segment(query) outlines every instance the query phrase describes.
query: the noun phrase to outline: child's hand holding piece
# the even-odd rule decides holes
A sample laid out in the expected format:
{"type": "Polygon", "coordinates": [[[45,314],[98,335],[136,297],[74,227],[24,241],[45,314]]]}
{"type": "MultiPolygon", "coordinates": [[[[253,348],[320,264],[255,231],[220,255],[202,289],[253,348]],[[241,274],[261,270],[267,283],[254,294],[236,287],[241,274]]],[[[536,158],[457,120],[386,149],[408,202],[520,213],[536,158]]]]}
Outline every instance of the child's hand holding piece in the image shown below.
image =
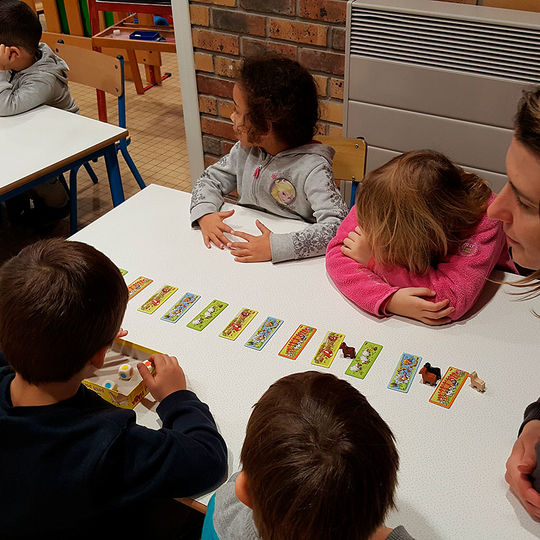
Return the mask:
{"type": "Polygon", "coordinates": [[[344,239],[343,243],[344,245],[340,248],[343,254],[361,264],[367,265],[372,255],[372,250],[368,243],[365,235],[358,226],[348,234],[348,237],[344,239]]]}
{"type": "Polygon", "coordinates": [[[405,288],[401,288],[392,295],[386,306],[386,310],[394,314],[411,318],[422,322],[429,325],[440,325],[452,322],[448,315],[454,311],[455,307],[448,307],[449,301],[448,299],[437,302],[433,302],[425,299],[424,297],[432,297],[437,294],[428,288],[416,287],[409,287],[405,288]]]}
{"type": "Polygon", "coordinates": [[[157,401],[161,401],[171,394],[179,390],[185,390],[187,387],[184,373],[182,369],[179,365],[176,357],[162,354],[154,354],[147,359],[153,364],[155,371],[153,375],[144,363],[138,363],[137,367],[151,394],[157,401]]]}
{"type": "Polygon", "coordinates": [[[202,232],[204,243],[208,249],[210,248],[212,243],[221,249],[228,244],[229,240],[223,233],[225,232],[232,233],[232,228],[224,223],[224,219],[231,217],[234,213],[234,209],[227,211],[210,213],[212,214],[207,214],[198,219],[198,222],[202,232]]]}
{"type": "Polygon", "coordinates": [[[231,251],[237,262],[257,262],[268,261],[272,259],[271,245],[270,240],[271,231],[258,220],[256,220],[256,226],[262,233],[260,237],[237,231],[232,231],[231,234],[246,240],[242,242],[227,243],[227,246],[231,251]]]}

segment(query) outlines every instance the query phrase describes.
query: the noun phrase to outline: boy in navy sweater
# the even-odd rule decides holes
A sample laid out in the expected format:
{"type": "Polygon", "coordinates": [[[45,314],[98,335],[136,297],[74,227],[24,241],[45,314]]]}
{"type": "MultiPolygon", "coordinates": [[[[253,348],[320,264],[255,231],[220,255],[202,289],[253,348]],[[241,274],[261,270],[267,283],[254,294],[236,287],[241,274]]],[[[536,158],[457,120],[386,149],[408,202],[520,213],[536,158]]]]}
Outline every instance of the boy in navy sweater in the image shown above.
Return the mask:
{"type": "Polygon", "coordinates": [[[145,527],[151,505],[177,497],[191,496],[216,486],[226,474],[226,446],[218,431],[209,409],[186,386],[184,374],[175,357],[157,354],[150,358],[155,368],[154,376],[142,362],[137,367],[155,399],[160,401],[157,411],[163,428],[154,430],[137,425],[134,411],[114,407],[80,384],[90,371],[103,365],[106,351],[118,333],[128,299],[127,287],[119,270],[105,255],[85,243],[50,238],[28,246],[0,269],[0,347],[9,366],[0,368],[0,517],[3,539],[52,534],[59,538],[81,537],[93,530],[93,534],[124,533],[132,526],[140,533],[153,532],[145,527]],[[133,506],[139,504],[141,511],[133,513],[133,506]]]}

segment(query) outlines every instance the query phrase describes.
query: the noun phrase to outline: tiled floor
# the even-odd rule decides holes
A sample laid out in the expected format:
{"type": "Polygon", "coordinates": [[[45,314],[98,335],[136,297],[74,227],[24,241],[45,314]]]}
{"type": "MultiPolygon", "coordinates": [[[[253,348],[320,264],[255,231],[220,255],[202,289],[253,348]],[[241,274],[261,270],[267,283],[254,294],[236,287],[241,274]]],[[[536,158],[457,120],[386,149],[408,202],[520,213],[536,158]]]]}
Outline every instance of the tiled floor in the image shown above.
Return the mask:
{"type": "MultiPolygon", "coordinates": [[[[136,94],[133,83],[126,80],[126,99],[127,125],[131,139],[129,152],[147,185],[153,183],[191,192],[191,185],[182,111],[177,59],[175,54],[163,54],[162,73],[171,73],[171,77],[166,79],[161,86],[153,87],[141,95],[136,94]]],[[[104,160],[91,164],[100,181],[95,186],[83,168],[78,175],[78,198],[79,228],[86,226],[112,208],[111,200],[104,160]]],[[[0,263],[17,252],[24,246],[42,237],[69,235],[68,218],[61,221],[54,228],[44,231],[36,231],[28,227],[14,226],[7,221],[4,208],[2,207],[0,225],[0,263]]],[[[72,83],[71,92],[80,107],[80,114],[97,119],[96,93],[94,89],[72,83]]],[[[121,173],[126,199],[137,192],[139,188],[129,169],[119,153],[121,173]]],[[[108,122],[117,123],[116,98],[108,97],[108,122]]]]}

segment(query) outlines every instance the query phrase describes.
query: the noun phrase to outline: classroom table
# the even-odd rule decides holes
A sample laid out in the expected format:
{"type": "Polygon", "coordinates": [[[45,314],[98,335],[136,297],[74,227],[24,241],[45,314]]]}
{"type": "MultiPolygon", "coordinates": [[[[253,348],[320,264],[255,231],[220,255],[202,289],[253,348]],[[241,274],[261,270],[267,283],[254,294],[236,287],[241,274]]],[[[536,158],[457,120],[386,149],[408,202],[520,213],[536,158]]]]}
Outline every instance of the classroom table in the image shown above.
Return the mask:
{"type": "MultiPolygon", "coordinates": [[[[398,316],[380,320],[361,311],[338,292],[325,272],[324,257],[274,264],[270,263],[238,264],[227,250],[204,247],[199,229],[191,229],[189,214],[190,194],[152,184],[72,237],[96,246],[127,272],[125,279],[128,284],[143,275],[155,281],[129,301],[123,327],[130,332],[126,339],[161,352],[177,356],[186,373],[188,385],[209,406],[229,447],[229,475],[239,469],[239,455],[252,406],[272,382],[287,374],[314,369],[341,377],[360,390],[393,429],[401,458],[396,510],[387,517],[388,526],[403,524],[416,539],[524,539],[540,537],[540,524],[533,522],[508,489],[504,480],[505,462],[515,440],[525,406],[540,395],[537,358],[540,347],[540,322],[530,310],[540,310],[540,301],[519,301],[509,294],[513,289],[488,283],[475,310],[467,319],[440,327],[430,327],[398,316]],[[422,383],[418,373],[407,394],[386,388],[403,351],[421,356],[424,362],[440,367],[443,374],[449,366],[474,371],[486,382],[486,393],[478,393],[467,381],[449,410],[428,402],[434,389],[422,383]],[[338,355],[329,369],[310,364],[327,331],[345,333],[347,345],[359,348],[365,339],[383,345],[382,352],[363,381],[343,374],[351,361],[338,355]],[[318,330],[296,361],[280,357],[278,352],[301,322],[318,330]],[[284,319],[283,325],[261,351],[252,350],[243,345],[268,315],[284,319]],[[217,336],[244,306],[258,310],[258,315],[234,342],[217,336]],[[185,326],[215,298],[230,305],[200,333],[185,326]],[[159,319],[188,290],[202,297],[175,325],[159,319]],[[165,284],[176,286],[180,289],[151,316],[136,310],[165,284]]],[[[234,228],[256,234],[255,217],[276,233],[300,230],[305,224],[225,203],[225,208],[235,208],[235,214],[226,221],[234,228]]],[[[151,396],[135,408],[140,423],[156,428],[160,425],[151,396]]],[[[203,494],[196,499],[205,505],[211,494],[203,494]]]]}
{"type": "MultiPolygon", "coordinates": [[[[34,186],[68,171],[73,167],[105,154],[113,205],[117,205],[124,201],[124,196],[116,150],[115,143],[129,135],[126,129],[52,107],[44,105],[23,113],[6,117],[0,117],[0,144],[2,160],[2,172],[0,176],[0,202],[21,193],[34,186]]],[[[72,201],[72,231],[76,230],[76,196],[72,201]]]]}

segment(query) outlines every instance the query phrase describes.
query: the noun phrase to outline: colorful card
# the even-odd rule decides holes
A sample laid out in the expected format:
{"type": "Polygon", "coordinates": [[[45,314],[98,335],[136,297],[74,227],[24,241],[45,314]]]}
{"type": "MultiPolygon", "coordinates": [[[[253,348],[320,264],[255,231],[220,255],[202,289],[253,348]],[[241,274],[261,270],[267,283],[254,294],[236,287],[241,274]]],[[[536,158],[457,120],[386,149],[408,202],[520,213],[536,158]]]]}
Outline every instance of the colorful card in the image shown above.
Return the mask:
{"type": "Polygon", "coordinates": [[[218,336],[231,340],[235,340],[245,328],[253,319],[259,312],[248,308],[243,308],[227,326],[218,336]]]}
{"type": "Polygon", "coordinates": [[[151,283],[154,281],[152,279],[141,276],[128,285],[128,294],[129,292],[128,301],[136,295],[151,283]]]}
{"type": "Polygon", "coordinates": [[[170,285],[165,285],[156,293],[145,302],[138,310],[139,311],[150,314],[154,313],[158,308],[161,305],[173,294],[179,289],[175,287],[170,285]]]}
{"type": "Polygon", "coordinates": [[[368,372],[380,353],[383,347],[381,345],[367,341],[365,341],[352,362],[345,372],[347,374],[357,378],[364,379],[368,372]]]}
{"type": "Polygon", "coordinates": [[[457,395],[464,384],[469,374],[468,372],[453,367],[449,367],[430,399],[430,402],[441,406],[445,408],[450,408],[457,395]]]}
{"type": "Polygon", "coordinates": [[[283,357],[294,360],[296,359],[312,337],[316,331],[316,328],[301,324],[299,326],[278,354],[283,357]]]}
{"type": "Polygon", "coordinates": [[[339,349],[341,344],[345,338],[346,335],[329,331],[326,335],[311,363],[311,364],[326,367],[330,367],[339,349]]]}
{"type": "Polygon", "coordinates": [[[403,353],[391,379],[388,388],[402,392],[407,393],[421,361],[421,357],[413,355],[407,353],[403,353]]]}
{"type": "Polygon", "coordinates": [[[200,296],[192,293],[187,292],[183,296],[165,315],[160,319],[168,322],[175,323],[185,314],[200,297],[200,296]]]}
{"type": "Polygon", "coordinates": [[[123,276],[128,273],[128,271],[124,269],[120,268],[119,269],[122,275],[123,276]]]}
{"type": "Polygon", "coordinates": [[[187,325],[187,327],[200,331],[202,330],[222,312],[228,305],[228,304],[222,301],[215,299],[191,321],[187,325]]]}
{"type": "Polygon", "coordinates": [[[281,325],[284,321],[273,317],[268,317],[260,326],[257,330],[251,337],[245,345],[246,347],[251,348],[257,350],[261,350],[281,325]]]}

